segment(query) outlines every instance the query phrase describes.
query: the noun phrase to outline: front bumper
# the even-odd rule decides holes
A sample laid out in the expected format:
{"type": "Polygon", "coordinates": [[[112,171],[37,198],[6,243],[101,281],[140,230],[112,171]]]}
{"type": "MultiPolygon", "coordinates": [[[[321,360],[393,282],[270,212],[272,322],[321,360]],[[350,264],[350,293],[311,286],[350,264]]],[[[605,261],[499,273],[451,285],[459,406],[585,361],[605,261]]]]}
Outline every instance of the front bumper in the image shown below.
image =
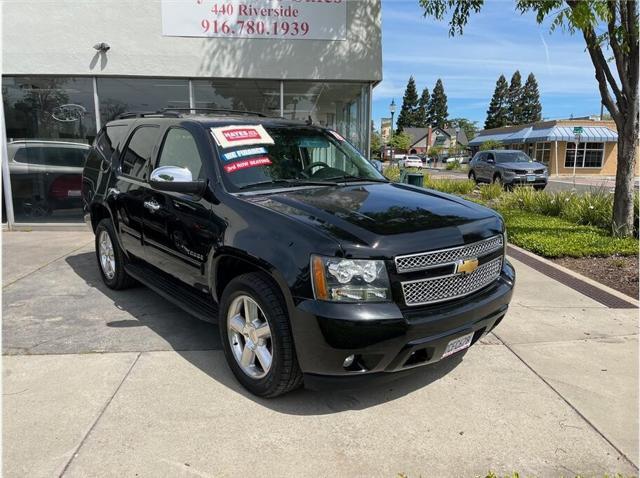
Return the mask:
{"type": "Polygon", "coordinates": [[[527,175],[505,176],[504,181],[505,184],[514,185],[522,185],[537,186],[546,185],[548,181],[548,176],[542,174],[530,175],[528,176],[533,176],[533,180],[531,182],[527,177],[527,175]]]}
{"type": "Polygon", "coordinates": [[[400,309],[396,303],[364,304],[340,304],[309,300],[300,302],[293,313],[292,326],[298,360],[304,374],[306,387],[319,388],[325,385],[350,386],[372,381],[383,381],[417,367],[439,361],[448,343],[459,336],[473,333],[472,345],[499,324],[507,311],[515,281],[515,271],[509,262],[505,260],[500,277],[489,286],[468,296],[446,303],[400,309]],[[345,370],[343,365],[345,358],[351,355],[357,356],[354,365],[345,370]]]}

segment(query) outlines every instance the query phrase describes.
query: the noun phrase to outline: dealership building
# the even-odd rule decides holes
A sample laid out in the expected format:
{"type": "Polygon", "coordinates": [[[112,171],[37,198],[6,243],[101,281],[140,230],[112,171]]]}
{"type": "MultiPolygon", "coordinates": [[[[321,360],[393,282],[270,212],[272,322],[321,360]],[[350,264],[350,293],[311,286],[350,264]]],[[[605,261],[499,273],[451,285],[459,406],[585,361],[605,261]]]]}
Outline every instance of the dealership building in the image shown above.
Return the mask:
{"type": "Polygon", "coordinates": [[[79,198],[83,155],[103,124],[128,111],[156,111],[162,109],[229,109],[250,111],[297,120],[311,120],[316,124],[335,129],[351,141],[364,155],[369,155],[372,89],[382,78],[381,23],[381,0],[161,0],[129,1],[97,0],[24,1],[10,0],[2,4],[2,85],[4,128],[2,151],[3,185],[3,224],[72,224],[81,222],[83,216],[79,198]]]}

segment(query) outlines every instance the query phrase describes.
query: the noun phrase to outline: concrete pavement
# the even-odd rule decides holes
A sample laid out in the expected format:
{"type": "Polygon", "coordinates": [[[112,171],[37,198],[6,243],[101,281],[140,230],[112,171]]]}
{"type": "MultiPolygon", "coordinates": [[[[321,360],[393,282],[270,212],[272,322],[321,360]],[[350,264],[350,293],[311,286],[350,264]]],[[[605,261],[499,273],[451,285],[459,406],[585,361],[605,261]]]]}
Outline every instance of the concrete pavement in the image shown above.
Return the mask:
{"type": "Polygon", "coordinates": [[[89,233],[72,240],[63,250],[50,251],[47,246],[65,244],[68,233],[3,233],[3,354],[3,476],[234,476],[248,474],[283,476],[395,476],[402,471],[410,476],[476,476],[491,470],[541,476],[599,475],[616,472],[638,475],[638,310],[612,310],[514,260],[519,282],[510,312],[498,328],[463,356],[421,369],[415,375],[380,388],[322,394],[303,390],[270,401],[247,394],[235,381],[224,361],[215,327],[195,320],[143,287],[114,293],[102,285],[92,251],[92,237],[89,233]],[[41,244],[33,264],[23,271],[18,258],[33,253],[24,244],[41,244]]]}

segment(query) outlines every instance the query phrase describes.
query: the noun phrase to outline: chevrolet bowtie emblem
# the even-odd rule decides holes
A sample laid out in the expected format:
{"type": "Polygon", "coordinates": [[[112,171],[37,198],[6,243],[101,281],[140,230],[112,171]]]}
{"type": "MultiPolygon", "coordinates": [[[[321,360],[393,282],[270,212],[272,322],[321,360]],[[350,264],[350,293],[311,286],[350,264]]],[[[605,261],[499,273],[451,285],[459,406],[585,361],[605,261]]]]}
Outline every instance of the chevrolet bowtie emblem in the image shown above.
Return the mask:
{"type": "Polygon", "coordinates": [[[478,263],[479,265],[478,259],[473,258],[475,259],[460,260],[456,263],[456,267],[455,272],[459,274],[470,274],[474,272],[478,267],[478,263]]]}

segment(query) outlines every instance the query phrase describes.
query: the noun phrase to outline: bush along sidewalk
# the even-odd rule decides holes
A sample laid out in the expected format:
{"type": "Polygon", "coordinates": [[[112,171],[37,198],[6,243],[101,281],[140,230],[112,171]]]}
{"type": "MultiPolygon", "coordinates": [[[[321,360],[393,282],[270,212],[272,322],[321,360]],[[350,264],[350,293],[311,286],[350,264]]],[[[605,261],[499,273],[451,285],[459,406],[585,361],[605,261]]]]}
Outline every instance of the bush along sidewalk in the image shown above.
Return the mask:
{"type": "MultiPolygon", "coordinates": [[[[498,184],[476,185],[473,181],[467,180],[435,179],[425,174],[424,187],[447,193],[458,195],[496,210],[504,217],[509,235],[510,242],[530,251],[549,258],[572,257],[589,257],[632,256],[638,254],[638,214],[639,198],[636,192],[634,199],[635,223],[635,238],[615,238],[612,234],[612,218],[613,196],[603,189],[581,194],[566,192],[553,192],[537,191],[529,187],[518,187],[511,191],[504,191],[498,184]]],[[[388,179],[398,182],[401,171],[396,167],[390,167],[384,172],[388,179]]]]}

